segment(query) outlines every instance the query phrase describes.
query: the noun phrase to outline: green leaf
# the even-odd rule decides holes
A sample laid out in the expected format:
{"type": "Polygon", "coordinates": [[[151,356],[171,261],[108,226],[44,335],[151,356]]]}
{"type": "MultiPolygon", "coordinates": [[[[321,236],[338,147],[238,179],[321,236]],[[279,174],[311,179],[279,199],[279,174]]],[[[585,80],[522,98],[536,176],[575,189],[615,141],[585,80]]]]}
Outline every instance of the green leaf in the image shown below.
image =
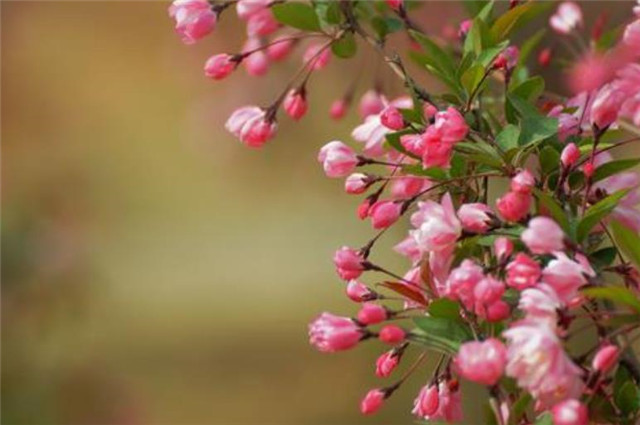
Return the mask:
{"type": "Polygon", "coordinates": [[[529,405],[533,399],[531,395],[527,392],[523,392],[521,396],[518,399],[513,405],[511,409],[512,412],[510,416],[510,423],[520,423],[520,420],[526,411],[529,405]]]}
{"type": "Polygon", "coordinates": [[[615,220],[612,220],[610,224],[615,240],[619,247],[629,260],[640,266],[640,235],[630,229],[626,226],[615,220]]]}
{"type": "Polygon", "coordinates": [[[564,231],[568,234],[570,229],[569,222],[566,214],[561,206],[547,193],[536,188],[534,188],[534,194],[538,201],[540,205],[545,207],[549,212],[554,220],[561,226],[564,231]]]}
{"type": "Polygon", "coordinates": [[[560,155],[553,147],[549,146],[545,146],[540,152],[539,159],[543,176],[548,175],[558,170],[560,163],[560,155]]]}
{"type": "Polygon", "coordinates": [[[532,103],[544,92],[545,84],[544,80],[541,76],[536,76],[526,80],[510,89],[509,91],[523,99],[527,100],[532,103]]]}
{"type": "Polygon", "coordinates": [[[547,412],[538,417],[534,425],[553,425],[553,421],[552,416],[551,414],[547,412]]]}
{"type": "Polygon", "coordinates": [[[489,66],[498,55],[500,53],[508,46],[508,41],[506,40],[497,45],[483,50],[477,57],[476,62],[480,64],[485,68],[489,66]]]}
{"type": "Polygon", "coordinates": [[[316,13],[320,20],[322,24],[331,25],[336,25],[341,23],[343,19],[343,16],[340,9],[339,2],[334,1],[330,0],[317,0],[313,2],[316,13]]]}
{"type": "Polygon", "coordinates": [[[505,152],[518,147],[518,142],[520,133],[520,129],[516,126],[512,124],[507,124],[502,130],[496,137],[495,140],[496,144],[505,152]]]}
{"type": "Polygon", "coordinates": [[[472,23],[470,29],[465,38],[463,49],[464,53],[474,52],[478,56],[483,50],[483,49],[491,46],[489,32],[486,23],[482,20],[478,18],[475,18],[472,23]]]}
{"type": "Polygon", "coordinates": [[[613,263],[617,255],[617,249],[614,247],[607,247],[599,250],[590,254],[589,255],[590,263],[594,266],[599,269],[609,266],[613,263]]]}
{"type": "Polygon", "coordinates": [[[583,217],[578,224],[577,229],[577,241],[582,242],[589,233],[592,228],[596,225],[604,218],[611,213],[618,203],[628,192],[628,190],[621,190],[604,198],[588,208],[583,217]]]}
{"type": "Polygon", "coordinates": [[[635,158],[633,159],[627,159],[612,161],[606,163],[598,167],[595,171],[593,177],[593,181],[596,182],[623,171],[634,167],[640,163],[640,158],[635,158]]]}
{"type": "Polygon", "coordinates": [[[429,304],[428,311],[431,317],[441,318],[453,320],[460,320],[460,306],[457,302],[450,300],[446,298],[441,298],[433,301],[429,304]]]}
{"type": "Polygon", "coordinates": [[[425,317],[414,318],[414,322],[419,329],[424,332],[424,336],[438,343],[454,352],[456,352],[460,345],[464,342],[470,340],[472,336],[467,326],[458,321],[439,317],[425,317]]]}
{"type": "Polygon", "coordinates": [[[583,294],[589,297],[600,299],[605,299],[615,303],[627,305],[636,311],[640,313],[640,301],[635,294],[625,287],[619,286],[608,286],[606,287],[592,287],[581,290],[583,294]]]}
{"type": "Polygon", "coordinates": [[[620,386],[614,394],[614,401],[616,405],[626,416],[636,412],[640,409],[640,391],[637,385],[630,379],[620,386]]]}
{"type": "Polygon", "coordinates": [[[426,53],[428,58],[428,64],[432,66],[435,69],[447,75],[455,75],[456,67],[452,56],[422,33],[410,29],[411,36],[416,40],[426,53]]]}
{"type": "Polygon", "coordinates": [[[550,3],[551,2],[525,2],[511,9],[505,13],[496,20],[491,28],[490,33],[493,39],[497,42],[506,39],[515,28],[520,28],[526,23],[550,6],[543,3],[550,3]]]}
{"type": "Polygon", "coordinates": [[[522,43],[519,54],[518,59],[518,67],[521,67],[525,65],[527,60],[531,54],[536,48],[546,33],[547,29],[543,28],[538,30],[535,34],[522,43]]]}
{"type": "Polygon", "coordinates": [[[445,180],[449,178],[449,173],[445,169],[437,167],[430,167],[425,169],[419,164],[414,165],[408,165],[403,167],[403,171],[407,174],[419,176],[423,176],[428,177],[435,180],[445,180]]]}
{"type": "Polygon", "coordinates": [[[357,45],[354,37],[352,33],[348,32],[343,35],[340,39],[336,41],[331,44],[331,49],[334,54],[335,55],[341,58],[349,58],[354,56],[357,50],[357,45]]]}
{"type": "Polygon", "coordinates": [[[320,23],[315,11],[311,6],[305,3],[293,2],[289,2],[287,3],[280,3],[272,6],[271,10],[276,20],[281,23],[288,26],[307,31],[320,31],[321,29],[320,23]]]}
{"type": "Polygon", "coordinates": [[[476,64],[471,67],[465,71],[461,78],[461,82],[466,91],[468,98],[473,93],[478,85],[481,81],[485,72],[485,68],[480,64],[476,64]]]}
{"type": "Polygon", "coordinates": [[[557,118],[541,116],[526,116],[521,122],[521,131],[519,141],[519,146],[527,146],[544,140],[556,134],[558,127],[558,122],[557,118]]]}

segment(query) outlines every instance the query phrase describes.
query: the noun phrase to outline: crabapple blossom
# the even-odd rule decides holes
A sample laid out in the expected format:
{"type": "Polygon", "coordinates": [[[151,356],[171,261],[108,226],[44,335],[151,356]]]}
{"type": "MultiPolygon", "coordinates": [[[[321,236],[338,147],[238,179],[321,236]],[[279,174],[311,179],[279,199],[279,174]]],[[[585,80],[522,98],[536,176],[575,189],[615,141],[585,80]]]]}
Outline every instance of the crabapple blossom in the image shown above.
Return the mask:
{"type": "Polygon", "coordinates": [[[379,323],[385,321],[388,317],[387,310],[382,306],[378,304],[372,303],[366,303],[362,305],[362,306],[357,316],[358,321],[366,325],[371,325],[379,323]]]}
{"type": "Polygon", "coordinates": [[[226,54],[217,54],[210,57],[205,64],[204,70],[206,76],[215,80],[219,80],[223,79],[233,72],[237,65],[237,62],[233,60],[233,56],[226,54]]]}
{"type": "Polygon", "coordinates": [[[464,119],[457,109],[450,107],[443,111],[441,111],[435,114],[435,121],[433,126],[443,143],[450,144],[458,142],[465,138],[469,130],[469,128],[464,119]]]}
{"type": "Polygon", "coordinates": [[[516,222],[522,220],[528,213],[531,207],[532,201],[532,195],[511,191],[510,191],[496,201],[496,208],[501,216],[508,221],[516,222]]]}
{"type": "Polygon", "coordinates": [[[554,289],[559,298],[565,303],[571,302],[578,295],[578,289],[587,283],[586,275],[590,272],[581,264],[572,260],[565,254],[561,252],[554,253],[556,258],[549,262],[542,272],[542,280],[554,289]]]}
{"type": "Polygon", "coordinates": [[[467,309],[472,310],[475,302],[474,293],[474,289],[480,281],[484,279],[484,273],[482,267],[477,264],[472,260],[468,259],[464,259],[458,267],[452,270],[447,279],[445,292],[446,296],[454,300],[460,300],[467,309]]]}
{"type": "Polygon", "coordinates": [[[552,287],[545,283],[540,283],[535,286],[523,290],[520,295],[518,306],[519,309],[526,313],[528,318],[534,318],[540,320],[548,320],[554,324],[556,320],[557,311],[563,304],[552,287]]]}
{"type": "Polygon", "coordinates": [[[443,381],[437,384],[437,399],[430,387],[424,387],[414,402],[413,414],[425,420],[432,421],[444,421],[450,423],[460,422],[463,418],[459,388],[451,389],[451,382],[443,381]]]}
{"type": "Polygon", "coordinates": [[[539,264],[525,253],[518,253],[515,257],[506,267],[506,281],[507,285],[518,290],[522,290],[536,285],[541,275],[541,269],[539,264]]]}
{"type": "Polygon", "coordinates": [[[365,192],[369,185],[367,175],[360,173],[351,173],[345,180],[345,191],[350,194],[360,194],[365,192]]]}
{"type": "Polygon", "coordinates": [[[366,117],[364,122],[352,131],[351,135],[355,140],[364,144],[363,154],[373,157],[378,157],[382,155],[385,150],[383,146],[386,134],[387,134],[391,131],[381,123],[379,114],[374,114],[366,117]]]}
{"type": "Polygon", "coordinates": [[[392,130],[401,130],[404,126],[404,119],[402,115],[398,109],[391,105],[388,105],[381,113],[380,118],[382,125],[392,130]]]}
{"type": "Polygon", "coordinates": [[[404,330],[398,326],[394,325],[386,325],[380,330],[379,335],[379,339],[383,342],[389,344],[396,344],[401,342],[405,339],[406,335],[404,330]]]}
{"type": "Polygon", "coordinates": [[[393,198],[398,199],[403,199],[410,198],[416,195],[421,191],[427,189],[432,184],[426,179],[418,177],[410,177],[408,176],[396,179],[391,184],[391,188],[390,190],[393,198]]]}
{"type": "Polygon", "coordinates": [[[502,376],[506,362],[506,347],[497,339],[491,338],[484,341],[473,341],[462,344],[455,359],[456,368],[460,375],[469,380],[478,383],[489,386],[495,385],[502,376]]]}
{"type": "Polygon", "coordinates": [[[344,117],[347,111],[348,106],[348,102],[344,99],[336,99],[331,105],[329,113],[331,118],[335,120],[338,120],[344,117]]]}
{"type": "Polygon", "coordinates": [[[322,69],[327,66],[330,60],[331,56],[331,52],[324,46],[320,44],[312,44],[308,46],[303,55],[303,59],[304,63],[309,63],[310,68],[314,70],[318,70],[322,69]]]}
{"type": "Polygon", "coordinates": [[[247,20],[246,30],[249,37],[263,37],[272,33],[278,29],[280,25],[279,24],[274,17],[270,9],[264,9],[260,10],[250,16],[247,20]]]}
{"type": "Polygon", "coordinates": [[[283,102],[283,107],[285,111],[289,116],[295,120],[301,119],[306,113],[308,108],[308,104],[306,100],[306,95],[304,89],[298,90],[294,90],[292,89],[285,98],[283,102]]]}
{"type": "Polygon", "coordinates": [[[528,228],[521,234],[521,239],[533,254],[548,254],[557,251],[562,251],[564,248],[564,233],[558,224],[548,217],[541,216],[531,219],[528,223],[528,228]]]}
{"type": "Polygon", "coordinates": [[[347,295],[352,301],[357,302],[361,302],[376,298],[375,293],[371,291],[368,287],[361,283],[356,280],[350,280],[347,285],[346,290],[347,295]]]}
{"type": "Polygon", "coordinates": [[[271,1],[272,0],[239,0],[236,4],[236,11],[239,18],[243,20],[247,20],[252,16],[266,9],[271,1]]]}
{"type": "Polygon", "coordinates": [[[376,362],[376,375],[380,377],[389,377],[398,365],[400,360],[399,356],[394,349],[390,351],[386,352],[379,356],[376,362]]]}
{"type": "Polygon", "coordinates": [[[378,201],[371,206],[369,213],[372,223],[373,229],[383,229],[388,227],[397,221],[400,215],[401,205],[392,201],[378,201]]]}
{"type": "Polygon", "coordinates": [[[509,238],[503,236],[495,239],[493,246],[494,248],[494,254],[499,261],[503,261],[507,259],[511,254],[513,250],[513,244],[509,238]]]}
{"type": "Polygon", "coordinates": [[[624,102],[627,98],[625,91],[619,89],[617,85],[613,83],[609,83],[600,89],[594,99],[591,106],[591,113],[590,118],[592,123],[601,129],[605,128],[613,124],[618,117],[619,112],[624,102]]]}
{"type": "Polygon", "coordinates": [[[556,404],[552,409],[552,413],[553,425],[588,425],[589,421],[587,407],[575,399],[569,399],[556,404]]]}
{"type": "Polygon", "coordinates": [[[364,263],[364,258],[361,253],[349,247],[344,246],[336,251],[333,258],[337,273],[344,280],[349,280],[358,278],[364,270],[363,261],[364,263]]]}
{"type": "Polygon", "coordinates": [[[277,128],[276,123],[268,120],[266,116],[265,110],[256,106],[247,106],[238,109],[232,113],[225,125],[226,129],[241,140],[246,145],[253,148],[258,148],[274,136],[277,128]]]}
{"type": "Polygon", "coordinates": [[[616,363],[618,359],[619,353],[619,349],[617,346],[610,344],[605,344],[597,351],[592,361],[592,368],[596,371],[601,373],[605,373],[612,369],[616,363]]]}
{"type": "Polygon", "coordinates": [[[365,397],[362,401],[360,407],[361,412],[366,415],[374,413],[381,408],[385,398],[386,398],[385,392],[379,389],[372,389],[367,393],[365,397]]]}
{"type": "Polygon", "coordinates": [[[385,0],[388,6],[393,9],[395,10],[399,10],[403,5],[403,0],[385,0]]]}
{"type": "Polygon", "coordinates": [[[315,346],[318,350],[325,352],[332,352],[346,350],[355,346],[361,339],[363,335],[362,330],[354,321],[348,318],[338,316],[325,312],[316,318],[309,326],[309,331],[310,343],[315,346]]]}
{"type": "Polygon", "coordinates": [[[269,59],[265,52],[261,50],[262,46],[262,42],[257,38],[249,38],[245,43],[242,50],[243,54],[247,55],[243,61],[243,64],[248,74],[252,76],[262,76],[269,70],[269,59]]]}
{"type": "Polygon", "coordinates": [[[577,146],[573,142],[566,145],[561,154],[561,163],[565,168],[569,168],[575,164],[580,157],[580,152],[577,146]]]}
{"type": "Polygon", "coordinates": [[[371,115],[376,115],[380,113],[385,107],[386,101],[382,95],[376,90],[369,90],[361,97],[358,110],[360,115],[363,119],[371,115]]]}
{"type": "Polygon", "coordinates": [[[491,220],[492,211],[486,204],[478,203],[471,203],[467,204],[463,204],[458,210],[457,214],[464,230],[475,233],[484,233],[489,229],[491,220]]]}
{"type": "Polygon", "coordinates": [[[175,30],[180,36],[184,44],[192,44],[203,38],[214,30],[217,20],[217,15],[212,9],[208,1],[204,0],[175,0],[169,8],[169,16],[176,21],[175,30]]]}
{"type": "Polygon", "coordinates": [[[556,13],[552,15],[549,22],[551,27],[557,32],[563,34],[567,34],[569,33],[582,24],[582,12],[579,5],[571,1],[567,1],[560,4],[557,9],[556,13]]]}
{"type": "Polygon", "coordinates": [[[499,301],[504,293],[505,289],[504,283],[491,276],[487,276],[479,281],[473,289],[474,307],[476,314],[481,317],[486,318],[488,309],[495,303],[499,301]]]}
{"type": "Polygon", "coordinates": [[[341,141],[331,141],[321,148],[318,155],[318,161],[323,164],[324,171],[328,177],[344,177],[349,175],[357,165],[358,161],[355,151],[341,141]]]}
{"type": "Polygon", "coordinates": [[[531,172],[525,169],[519,172],[511,179],[510,186],[511,190],[516,193],[527,194],[531,193],[532,189],[535,184],[535,178],[531,172]]]}
{"type": "Polygon", "coordinates": [[[267,46],[266,51],[268,58],[273,61],[279,61],[283,60],[288,57],[294,47],[295,41],[292,37],[288,35],[284,35],[275,37],[271,43],[267,46]]]}
{"type": "Polygon", "coordinates": [[[448,248],[455,243],[461,233],[462,229],[461,223],[456,216],[450,194],[445,194],[440,204],[433,201],[420,202],[418,205],[418,211],[411,216],[411,223],[417,229],[410,232],[421,251],[436,251],[448,248]]]}
{"type": "Polygon", "coordinates": [[[418,417],[425,418],[425,419],[435,415],[438,410],[439,404],[439,390],[437,385],[425,385],[421,390],[414,402],[414,408],[412,413],[418,417]]]}

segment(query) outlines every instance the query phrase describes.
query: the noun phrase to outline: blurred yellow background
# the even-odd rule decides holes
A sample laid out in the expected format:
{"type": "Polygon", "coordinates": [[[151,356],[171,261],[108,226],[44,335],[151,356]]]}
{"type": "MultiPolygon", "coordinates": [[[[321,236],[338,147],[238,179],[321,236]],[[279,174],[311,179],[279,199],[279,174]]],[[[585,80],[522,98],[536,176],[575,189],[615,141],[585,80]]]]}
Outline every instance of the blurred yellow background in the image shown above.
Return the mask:
{"type": "MultiPolygon", "coordinates": [[[[373,344],[337,356],[320,355],[307,344],[306,323],[324,309],[351,315],[355,308],[344,296],[331,262],[332,252],[342,244],[362,245],[372,234],[367,223],[358,222],[354,213],[358,200],[341,193],[342,181],[326,179],[315,159],[318,148],[334,137],[347,137],[357,120],[353,114],[342,123],[329,122],[327,107],[350,84],[343,67],[334,65],[313,79],[310,114],[298,125],[282,119],[279,136],[261,151],[248,150],[223,130],[224,120],[235,107],[251,103],[268,104],[298,65],[297,60],[275,67],[264,80],[247,78],[242,70],[223,83],[208,82],[201,73],[204,60],[214,52],[239,50],[243,30],[227,11],[215,34],[194,46],[184,46],[173,32],[166,2],[2,2],[2,119],[3,283],[2,320],[3,342],[2,412],[4,424],[411,424],[410,408],[422,378],[416,375],[375,417],[362,418],[358,412],[359,399],[370,387],[387,384],[374,377],[374,360],[383,347],[373,344]]],[[[455,7],[444,3],[428,19],[442,25],[455,7]]],[[[383,248],[384,262],[399,271],[408,265],[383,248]]],[[[484,423],[473,401],[467,425],[484,423]]],[[[384,248],[401,238],[402,229],[396,229],[385,239],[384,248]]],[[[352,71],[360,65],[356,62],[345,64],[352,71]]]]}

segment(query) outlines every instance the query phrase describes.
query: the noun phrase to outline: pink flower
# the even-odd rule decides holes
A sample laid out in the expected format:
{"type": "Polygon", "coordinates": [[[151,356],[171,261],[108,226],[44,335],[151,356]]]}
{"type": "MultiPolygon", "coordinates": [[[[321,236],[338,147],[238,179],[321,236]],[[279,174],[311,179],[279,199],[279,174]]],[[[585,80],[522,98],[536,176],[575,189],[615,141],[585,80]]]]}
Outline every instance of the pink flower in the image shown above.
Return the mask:
{"type": "Polygon", "coordinates": [[[436,167],[449,168],[451,159],[453,152],[453,144],[444,142],[439,131],[433,125],[428,127],[426,131],[422,135],[420,139],[405,138],[405,143],[414,143],[413,149],[407,149],[413,152],[420,151],[422,156],[422,163],[424,168],[436,167]]]}
{"type": "Polygon", "coordinates": [[[525,169],[521,171],[512,178],[510,183],[511,191],[523,194],[527,194],[531,193],[532,189],[535,185],[535,178],[530,171],[525,169]]]}
{"type": "Polygon", "coordinates": [[[389,344],[396,344],[402,342],[405,338],[406,334],[403,329],[395,325],[386,325],[380,330],[379,335],[379,339],[383,342],[389,344]]]}
{"type": "Polygon", "coordinates": [[[519,49],[515,46],[509,46],[502,52],[498,55],[494,61],[493,66],[496,68],[501,69],[512,70],[517,65],[519,56],[519,49]]]}
{"type": "Polygon", "coordinates": [[[562,2],[559,6],[555,14],[550,18],[549,25],[557,32],[563,34],[567,34],[569,33],[582,24],[582,12],[580,6],[573,2],[562,2]]]}
{"type": "Polygon", "coordinates": [[[523,253],[518,253],[514,259],[506,266],[506,281],[507,285],[521,291],[529,287],[535,286],[541,275],[541,269],[538,263],[527,255],[523,253]]]}
{"type": "Polygon", "coordinates": [[[481,342],[477,341],[469,342],[462,344],[455,359],[455,364],[460,375],[469,380],[480,384],[490,386],[496,384],[503,374],[506,362],[506,347],[497,339],[491,338],[481,342]]]}
{"type": "Polygon", "coordinates": [[[627,100],[627,95],[625,91],[621,90],[619,86],[613,82],[607,84],[600,89],[594,99],[591,106],[591,122],[599,128],[602,129],[606,128],[616,121],[623,103],[627,100]]]}
{"type": "Polygon", "coordinates": [[[472,310],[474,305],[475,299],[473,295],[475,286],[484,278],[483,268],[470,259],[464,259],[458,267],[452,270],[446,282],[445,289],[445,295],[454,300],[460,300],[468,310],[472,310]]]}
{"type": "Polygon", "coordinates": [[[576,366],[563,350],[561,342],[548,322],[524,319],[515,323],[502,334],[508,340],[507,349],[507,363],[505,371],[506,375],[516,379],[518,386],[530,392],[533,397],[543,406],[548,407],[558,402],[566,399],[581,396],[583,385],[581,378],[581,369],[576,366]]]}
{"type": "Polygon", "coordinates": [[[383,229],[388,227],[397,221],[400,216],[401,205],[393,201],[378,201],[371,206],[369,212],[372,222],[373,229],[383,229]]]}
{"type": "Polygon", "coordinates": [[[376,376],[384,378],[390,376],[394,369],[398,366],[400,358],[395,350],[391,350],[382,354],[376,361],[376,376]]]}
{"type": "Polygon", "coordinates": [[[359,194],[364,193],[369,185],[367,175],[360,173],[353,173],[348,176],[345,180],[345,191],[350,194],[359,194]]]}
{"type": "Polygon", "coordinates": [[[391,8],[398,11],[403,4],[403,0],[386,0],[387,5],[391,8]]]}
{"type": "Polygon", "coordinates": [[[359,342],[363,335],[362,330],[353,320],[345,317],[336,316],[330,313],[325,312],[316,318],[309,326],[309,331],[310,343],[316,347],[319,351],[326,352],[332,352],[350,349],[355,346],[359,342]]]}
{"type": "Polygon", "coordinates": [[[475,303],[474,304],[474,308],[476,313],[479,317],[486,318],[489,307],[500,300],[505,290],[505,284],[491,276],[487,276],[478,282],[474,288],[473,294],[475,303]]]}
{"type": "Polygon", "coordinates": [[[623,38],[624,43],[633,49],[640,50],[640,19],[638,19],[626,26],[624,33],[623,38]]]}
{"type": "Polygon", "coordinates": [[[486,307],[485,318],[488,322],[492,323],[496,323],[501,322],[510,317],[511,313],[510,307],[505,301],[501,300],[497,300],[486,307]]]}
{"type": "Polygon", "coordinates": [[[364,119],[371,115],[376,115],[380,113],[384,108],[386,102],[383,96],[376,90],[369,90],[365,92],[360,100],[359,107],[359,112],[360,116],[364,119]]]}
{"type": "Polygon", "coordinates": [[[346,291],[347,295],[352,301],[357,302],[361,302],[370,300],[376,298],[376,294],[369,289],[368,287],[361,283],[356,280],[350,280],[346,287],[346,291]]]}
{"type": "Polygon", "coordinates": [[[329,112],[331,119],[338,120],[344,117],[347,111],[348,106],[348,102],[344,99],[336,99],[331,105],[329,112]]]}
{"type": "Polygon", "coordinates": [[[551,48],[547,47],[546,47],[539,52],[537,59],[540,66],[544,67],[548,66],[551,62],[553,56],[553,52],[551,48]]]}
{"type": "Polygon", "coordinates": [[[350,174],[356,166],[358,162],[355,152],[347,145],[339,141],[331,141],[321,148],[318,155],[318,161],[323,164],[324,171],[328,177],[344,177],[350,174]]]}
{"type": "Polygon", "coordinates": [[[428,188],[431,184],[426,178],[408,176],[392,180],[394,181],[391,184],[391,193],[393,198],[398,199],[404,199],[409,198],[428,188]]]}
{"type": "MultiPolygon", "coordinates": [[[[615,207],[611,216],[634,231],[640,232],[640,212],[637,207],[640,203],[640,174],[633,171],[626,171],[614,175],[598,182],[594,186],[594,190],[601,190],[608,194],[612,194],[621,190],[629,189],[629,193],[622,198],[615,207]]],[[[611,156],[605,152],[596,156],[597,167],[611,160],[611,156]]]]}
{"type": "Polygon", "coordinates": [[[578,294],[578,289],[587,283],[586,274],[591,273],[583,265],[572,260],[561,252],[556,252],[555,259],[549,262],[542,272],[542,280],[554,289],[560,300],[566,304],[570,303],[578,294]]]}
{"type": "Polygon", "coordinates": [[[301,119],[307,111],[308,106],[304,89],[298,90],[292,89],[285,98],[283,102],[283,107],[285,111],[292,119],[297,120],[301,119]]]}
{"type": "Polygon", "coordinates": [[[236,7],[237,14],[240,19],[245,20],[249,19],[252,16],[266,9],[272,0],[238,0],[236,7]]]}
{"type": "Polygon", "coordinates": [[[348,247],[344,246],[336,251],[333,258],[337,273],[344,280],[349,280],[358,278],[364,270],[363,263],[365,260],[360,252],[348,247]]]}
{"type": "Polygon", "coordinates": [[[441,205],[435,202],[430,200],[418,203],[418,211],[411,216],[411,223],[417,229],[410,232],[422,252],[443,250],[452,246],[461,234],[461,225],[455,214],[450,194],[448,193],[442,197],[441,205]]]}
{"type": "Polygon", "coordinates": [[[618,360],[619,350],[615,345],[609,344],[605,344],[598,350],[594,357],[592,361],[592,368],[596,371],[601,373],[605,373],[612,369],[618,360]]]}
{"type": "Polygon", "coordinates": [[[273,15],[270,9],[266,8],[253,14],[248,18],[246,27],[247,35],[250,37],[263,37],[272,33],[278,29],[280,25],[273,15]]]}
{"type": "Polygon", "coordinates": [[[205,0],[175,0],[169,8],[169,16],[175,19],[176,24],[175,29],[185,44],[192,44],[209,34],[216,26],[217,16],[213,11],[209,3],[205,0]]]}
{"type": "Polygon", "coordinates": [[[421,390],[414,402],[414,408],[411,412],[416,416],[427,419],[430,418],[437,413],[439,406],[439,391],[437,385],[425,385],[421,390]]]}
{"type": "Polygon", "coordinates": [[[528,318],[547,320],[554,325],[556,321],[557,311],[563,304],[552,287],[544,283],[539,283],[537,286],[525,289],[521,292],[519,301],[518,308],[526,313],[528,318]]]}
{"type": "Polygon", "coordinates": [[[573,143],[569,143],[563,150],[561,154],[561,162],[564,167],[569,168],[573,166],[577,161],[580,157],[580,152],[577,146],[573,143]]]}
{"type": "Polygon", "coordinates": [[[379,157],[384,153],[384,149],[383,145],[385,140],[385,136],[391,131],[381,123],[379,115],[370,115],[364,120],[366,121],[354,129],[351,134],[353,138],[357,141],[365,144],[363,151],[365,155],[373,157],[379,157]]]}
{"type": "Polygon", "coordinates": [[[620,116],[628,118],[632,120],[634,124],[640,126],[640,64],[632,63],[619,70],[617,74],[618,79],[616,82],[620,90],[624,91],[626,93],[627,97],[620,110],[620,116]]]}
{"type": "Polygon", "coordinates": [[[507,193],[496,201],[496,208],[501,216],[508,221],[517,222],[524,218],[528,213],[531,206],[532,198],[530,194],[525,194],[511,191],[507,193]]]}
{"type": "Polygon", "coordinates": [[[550,218],[543,216],[539,216],[530,220],[527,229],[521,234],[521,239],[533,254],[548,254],[556,251],[560,251],[564,250],[564,232],[557,223],[550,218]]]}
{"type": "Polygon", "coordinates": [[[437,385],[437,403],[433,388],[433,386],[423,388],[414,402],[414,408],[412,413],[428,421],[441,421],[453,423],[462,421],[462,408],[459,389],[455,386],[451,385],[454,389],[450,388],[450,382],[442,381],[437,385]]]}
{"type": "Polygon", "coordinates": [[[215,80],[219,80],[223,79],[233,72],[237,65],[237,62],[233,60],[233,56],[226,54],[218,54],[212,56],[206,61],[204,69],[206,76],[215,80]]]}
{"type": "Polygon", "coordinates": [[[265,52],[261,49],[262,45],[261,41],[256,38],[249,38],[245,43],[242,49],[242,52],[247,54],[243,61],[244,66],[248,74],[252,76],[262,76],[269,70],[269,59],[265,52]]]}
{"type": "Polygon", "coordinates": [[[551,411],[554,425],[588,425],[589,421],[587,407],[581,403],[576,399],[569,399],[554,405],[551,411]]]}
{"type": "Polygon", "coordinates": [[[460,38],[465,38],[471,28],[473,23],[471,19],[466,19],[461,22],[459,26],[458,34],[460,38]]]}
{"type": "Polygon", "coordinates": [[[245,106],[234,111],[225,124],[225,128],[237,137],[249,147],[258,148],[274,136],[277,128],[276,123],[267,121],[264,110],[256,106],[245,106]]]}
{"type": "Polygon", "coordinates": [[[309,64],[310,69],[319,70],[323,68],[328,64],[331,57],[331,51],[325,46],[321,44],[316,43],[308,46],[303,55],[303,61],[305,64],[309,64]]]}
{"type": "Polygon", "coordinates": [[[501,262],[507,259],[511,254],[513,250],[513,244],[509,238],[505,237],[498,237],[494,242],[494,253],[497,259],[501,262]]]}
{"type": "Polygon", "coordinates": [[[421,253],[419,248],[414,238],[410,235],[403,240],[399,243],[393,247],[394,251],[408,258],[413,262],[418,261],[421,257],[421,253]]]}
{"type": "Polygon", "coordinates": [[[365,397],[361,402],[360,409],[362,414],[368,415],[374,413],[380,409],[386,397],[385,392],[379,389],[372,389],[367,393],[365,397]]]}
{"type": "Polygon", "coordinates": [[[380,117],[382,125],[392,130],[401,130],[404,126],[404,119],[402,115],[398,109],[393,106],[389,105],[382,111],[380,117]]]}
{"type": "Polygon", "coordinates": [[[463,204],[458,211],[458,217],[464,230],[475,233],[484,233],[490,228],[492,210],[486,204],[478,203],[471,203],[469,204],[463,204]]]}
{"type": "Polygon", "coordinates": [[[452,107],[448,107],[447,110],[436,113],[435,118],[434,127],[438,132],[443,142],[450,144],[456,143],[464,139],[468,132],[469,128],[465,121],[463,116],[458,111],[458,110],[452,107]]]}
{"type": "Polygon", "coordinates": [[[365,303],[361,308],[357,316],[358,321],[366,325],[371,325],[376,324],[382,322],[386,320],[388,316],[387,311],[384,307],[378,304],[372,303],[365,303]]]}
{"type": "Polygon", "coordinates": [[[266,49],[267,54],[270,60],[275,61],[279,61],[285,59],[291,52],[293,48],[294,44],[294,39],[289,35],[283,35],[276,37],[271,41],[266,49]]]}

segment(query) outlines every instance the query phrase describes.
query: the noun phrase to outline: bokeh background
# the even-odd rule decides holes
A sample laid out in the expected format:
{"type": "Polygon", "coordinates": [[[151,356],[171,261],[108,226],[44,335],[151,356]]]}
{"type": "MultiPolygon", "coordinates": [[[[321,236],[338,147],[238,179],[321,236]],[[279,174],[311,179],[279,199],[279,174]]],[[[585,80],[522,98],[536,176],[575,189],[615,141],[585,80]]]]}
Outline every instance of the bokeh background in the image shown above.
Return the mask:
{"type": "MultiPolygon", "coordinates": [[[[376,417],[363,419],[356,408],[366,389],[381,384],[372,371],[379,349],[369,345],[337,356],[320,355],[307,345],[306,323],[322,310],[351,313],[329,258],[339,245],[364,243],[372,234],[367,224],[354,219],[357,200],[341,193],[341,182],[326,179],[315,159],[317,149],[330,139],[347,136],[358,119],[352,115],[341,123],[330,122],[325,114],[331,101],[350,84],[359,67],[365,70],[361,87],[371,84],[376,67],[369,58],[331,66],[314,78],[310,95],[312,113],[299,125],[283,119],[278,137],[260,152],[246,149],[222,129],[230,110],[248,103],[269,104],[298,63],[281,64],[261,81],[238,72],[226,83],[214,83],[202,77],[202,63],[213,52],[239,50],[243,30],[228,12],[213,36],[193,46],[183,46],[172,30],[165,2],[2,2],[2,349],[2,421],[6,424],[410,424],[410,403],[422,382],[419,377],[410,381],[376,417]]],[[[461,11],[453,2],[431,2],[419,19],[433,29],[456,21],[461,11]]],[[[480,408],[471,400],[467,424],[483,424],[480,408]]],[[[391,253],[380,259],[398,270],[407,265],[391,253]]],[[[402,237],[398,228],[382,242],[388,246],[402,237]]]]}

